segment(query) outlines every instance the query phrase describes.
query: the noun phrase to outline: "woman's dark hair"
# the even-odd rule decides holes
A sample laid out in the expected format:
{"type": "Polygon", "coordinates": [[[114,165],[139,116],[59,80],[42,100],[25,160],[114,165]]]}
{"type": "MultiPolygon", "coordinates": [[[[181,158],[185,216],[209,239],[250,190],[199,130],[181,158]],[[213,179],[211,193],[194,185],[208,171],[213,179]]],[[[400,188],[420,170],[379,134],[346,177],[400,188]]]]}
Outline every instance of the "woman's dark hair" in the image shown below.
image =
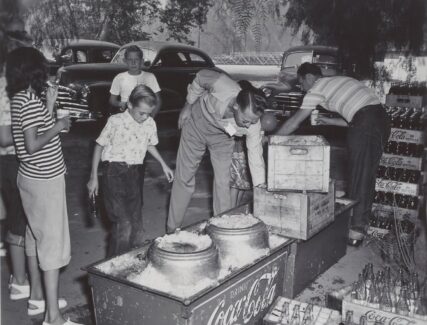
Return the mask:
{"type": "Polygon", "coordinates": [[[320,67],[314,64],[306,62],[300,65],[297,71],[297,75],[303,77],[304,77],[308,74],[311,74],[315,76],[322,77],[322,73],[320,67]]]}
{"type": "Polygon", "coordinates": [[[253,86],[249,81],[245,80],[240,80],[238,83],[242,90],[237,94],[236,102],[243,111],[246,111],[249,107],[253,113],[259,116],[262,115],[267,107],[267,101],[263,92],[259,89],[253,86]]]}
{"type": "Polygon", "coordinates": [[[6,90],[10,99],[17,93],[30,87],[33,89],[37,96],[40,96],[45,86],[48,76],[48,71],[46,59],[41,52],[34,48],[28,47],[21,47],[10,52],[7,57],[6,64],[6,73],[7,85],[6,90]]]}
{"type": "Polygon", "coordinates": [[[142,102],[150,106],[154,107],[157,103],[157,99],[154,93],[149,87],[142,85],[137,85],[132,91],[129,97],[129,101],[132,105],[134,107],[138,106],[140,102],[142,102]]]}
{"type": "Polygon", "coordinates": [[[124,55],[124,56],[126,60],[130,52],[134,52],[138,53],[139,56],[142,61],[143,57],[143,53],[141,49],[137,46],[136,45],[132,45],[128,47],[126,47],[124,55]]]}

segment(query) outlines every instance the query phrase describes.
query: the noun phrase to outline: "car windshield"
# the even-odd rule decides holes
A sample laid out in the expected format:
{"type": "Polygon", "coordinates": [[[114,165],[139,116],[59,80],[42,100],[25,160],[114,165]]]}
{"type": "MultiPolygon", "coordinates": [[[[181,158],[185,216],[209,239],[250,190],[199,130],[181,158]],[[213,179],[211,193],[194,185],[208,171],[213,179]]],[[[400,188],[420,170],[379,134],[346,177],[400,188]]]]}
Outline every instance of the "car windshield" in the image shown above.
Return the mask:
{"type": "Polygon", "coordinates": [[[307,62],[314,63],[320,65],[338,65],[337,57],[333,55],[329,54],[316,53],[316,52],[311,51],[309,52],[301,52],[291,53],[287,55],[284,59],[282,63],[282,69],[288,69],[292,68],[296,69],[303,63],[307,62]]]}
{"type": "MultiPolygon", "coordinates": [[[[138,47],[142,50],[144,58],[144,61],[150,61],[150,65],[152,63],[155,58],[157,54],[157,51],[148,48],[144,48],[138,45],[138,47]]],[[[122,47],[116,54],[113,58],[111,62],[112,63],[124,63],[124,54],[127,47],[122,47]]]]}

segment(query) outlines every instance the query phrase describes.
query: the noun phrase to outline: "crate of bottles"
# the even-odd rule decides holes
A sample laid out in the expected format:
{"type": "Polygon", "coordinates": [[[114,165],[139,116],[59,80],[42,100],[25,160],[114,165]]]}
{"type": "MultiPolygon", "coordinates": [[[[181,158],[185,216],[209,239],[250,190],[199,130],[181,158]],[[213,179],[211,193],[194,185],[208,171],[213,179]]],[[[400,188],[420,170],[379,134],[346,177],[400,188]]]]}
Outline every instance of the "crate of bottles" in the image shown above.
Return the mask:
{"type": "Polygon", "coordinates": [[[394,232],[396,226],[399,227],[399,233],[401,237],[406,237],[407,242],[411,240],[415,233],[415,224],[408,219],[407,217],[403,220],[394,219],[393,216],[383,215],[375,211],[371,215],[369,221],[368,235],[375,238],[380,239],[384,239],[391,231],[394,232]]]}
{"type": "Polygon", "coordinates": [[[305,303],[279,296],[264,318],[263,325],[289,324],[300,325],[308,324],[313,325],[321,325],[338,324],[340,321],[340,315],[338,311],[315,305],[305,303]]]}
{"type": "Polygon", "coordinates": [[[423,107],[427,106],[427,101],[426,84],[417,82],[407,83],[397,82],[392,84],[389,93],[386,97],[386,105],[391,106],[398,106],[409,107],[419,109],[423,107]]]}
{"type": "MultiPolygon", "coordinates": [[[[399,169],[403,169],[419,171],[423,170],[423,160],[420,153],[417,157],[413,156],[404,156],[387,153],[383,153],[380,161],[380,165],[384,167],[394,168],[399,169]]],[[[420,148],[423,150],[425,148],[420,148]]]]}
{"type": "Polygon", "coordinates": [[[288,237],[306,240],[310,238],[334,221],[335,203],[335,183],[331,181],[329,187],[329,192],[325,194],[323,193],[306,192],[284,191],[269,191],[263,188],[254,187],[254,215],[260,219],[273,231],[288,237]]]}
{"type": "Polygon", "coordinates": [[[267,182],[268,190],[272,191],[289,190],[300,190],[313,191],[327,193],[329,189],[330,159],[330,145],[323,136],[279,136],[275,135],[269,137],[268,156],[268,173],[267,182]]]}
{"type": "Polygon", "coordinates": [[[406,274],[402,268],[394,277],[389,266],[374,273],[373,265],[369,262],[358,276],[358,280],[353,283],[351,291],[349,295],[345,296],[342,307],[342,316],[345,324],[362,323],[369,325],[377,324],[392,325],[406,324],[421,325],[425,325],[427,321],[427,297],[425,291],[425,287],[420,287],[420,280],[417,273],[406,274]]]}

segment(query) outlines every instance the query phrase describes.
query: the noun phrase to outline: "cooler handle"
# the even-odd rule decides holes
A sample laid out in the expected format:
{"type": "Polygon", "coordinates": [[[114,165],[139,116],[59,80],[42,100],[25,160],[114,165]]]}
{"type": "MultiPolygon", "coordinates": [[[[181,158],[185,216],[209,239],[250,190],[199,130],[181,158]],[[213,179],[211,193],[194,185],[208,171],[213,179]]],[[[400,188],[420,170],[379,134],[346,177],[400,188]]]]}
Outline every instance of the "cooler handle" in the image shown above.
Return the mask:
{"type": "Polygon", "coordinates": [[[308,153],[308,149],[304,148],[302,148],[294,147],[290,149],[290,153],[293,155],[307,155],[308,153]]]}

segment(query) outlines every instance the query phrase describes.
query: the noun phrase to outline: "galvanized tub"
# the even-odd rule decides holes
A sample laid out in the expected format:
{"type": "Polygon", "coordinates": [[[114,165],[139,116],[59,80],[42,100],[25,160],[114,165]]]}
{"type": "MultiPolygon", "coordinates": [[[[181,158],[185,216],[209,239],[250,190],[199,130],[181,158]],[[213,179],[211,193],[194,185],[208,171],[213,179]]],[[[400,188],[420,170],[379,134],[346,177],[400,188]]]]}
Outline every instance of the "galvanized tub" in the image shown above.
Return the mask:
{"type": "Polygon", "coordinates": [[[228,228],[219,226],[209,222],[205,230],[210,236],[219,250],[221,259],[225,259],[236,254],[245,249],[252,249],[256,250],[269,249],[268,232],[266,225],[259,219],[259,222],[247,227],[239,228],[228,228]]]}
{"type": "Polygon", "coordinates": [[[148,259],[156,269],[173,279],[173,282],[183,285],[189,285],[206,277],[214,279],[218,276],[219,270],[219,259],[218,252],[213,242],[212,242],[210,246],[202,250],[197,251],[190,247],[190,252],[168,250],[160,247],[159,246],[157,241],[153,241],[148,252],[148,259]]]}
{"type": "MultiPolygon", "coordinates": [[[[95,313],[96,325],[128,325],[145,324],[166,325],[173,324],[184,325],[257,324],[262,324],[262,320],[269,307],[283,290],[283,284],[290,247],[294,240],[288,239],[282,244],[271,250],[269,254],[258,259],[248,266],[235,270],[226,277],[218,282],[217,286],[205,289],[186,299],[179,298],[171,294],[166,294],[131,282],[126,279],[126,271],[122,274],[107,274],[101,271],[98,266],[110,260],[108,259],[91,265],[86,268],[89,275],[89,283],[91,287],[95,313]]],[[[141,267],[143,266],[150,244],[126,254],[141,261],[141,267]]],[[[245,205],[232,211],[236,213],[248,211],[249,206],[245,205]]],[[[188,228],[189,230],[199,228],[200,223],[188,228]]]]}

